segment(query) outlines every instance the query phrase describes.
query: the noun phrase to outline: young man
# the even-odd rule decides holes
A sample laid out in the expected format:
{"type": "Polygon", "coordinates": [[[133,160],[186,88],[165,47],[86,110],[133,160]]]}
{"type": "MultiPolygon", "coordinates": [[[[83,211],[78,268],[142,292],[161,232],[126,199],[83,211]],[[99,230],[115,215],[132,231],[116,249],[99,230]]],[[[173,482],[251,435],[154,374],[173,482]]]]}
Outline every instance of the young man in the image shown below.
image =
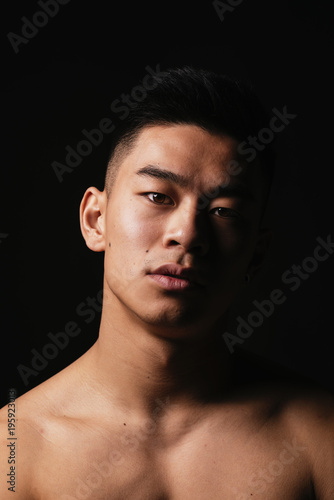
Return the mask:
{"type": "Polygon", "coordinates": [[[270,232],[262,228],[261,222],[272,175],[273,155],[269,146],[251,156],[246,139],[268,125],[267,117],[251,91],[237,82],[205,71],[182,68],[169,71],[155,79],[144,101],[133,107],[123,127],[114,133],[114,142],[103,192],[92,186],[84,194],[80,208],[81,231],[90,250],[105,253],[103,309],[98,340],[84,355],[64,370],[19,398],[17,402],[17,441],[7,440],[7,407],[2,409],[1,499],[12,498],[8,460],[11,447],[16,449],[15,500],[220,500],[224,499],[299,500],[332,500],[334,496],[334,418],[332,397],[301,383],[269,378],[269,372],[257,377],[251,364],[230,353],[222,339],[230,307],[240,291],[260,268],[270,241],[270,232]]]}

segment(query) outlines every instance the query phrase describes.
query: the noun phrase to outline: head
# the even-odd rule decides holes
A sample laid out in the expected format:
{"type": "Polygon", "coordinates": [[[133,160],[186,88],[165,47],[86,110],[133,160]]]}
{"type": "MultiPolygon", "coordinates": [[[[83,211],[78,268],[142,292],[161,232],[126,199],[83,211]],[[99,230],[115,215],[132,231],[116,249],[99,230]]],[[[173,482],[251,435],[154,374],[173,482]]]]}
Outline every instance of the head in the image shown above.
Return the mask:
{"type": "Polygon", "coordinates": [[[143,128],[156,125],[179,124],[193,124],[214,134],[223,134],[234,138],[239,142],[240,162],[251,164],[256,162],[261,165],[264,186],[263,209],[265,209],[274,172],[275,154],[271,144],[267,145],[264,149],[252,150],[257,156],[249,162],[245,151],[241,145],[248,142],[250,136],[257,136],[261,129],[268,126],[270,117],[251,87],[240,81],[202,69],[196,69],[188,67],[167,70],[164,76],[152,77],[152,83],[144,100],[136,103],[129,111],[129,115],[117,128],[113,134],[112,139],[111,151],[105,177],[105,189],[108,197],[110,196],[119,168],[125,155],[130,151],[143,128]]]}
{"type": "Polygon", "coordinates": [[[240,145],[268,124],[268,116],[252,91],[240,82],[202,70],[187,68],[169,70],[165,75],[156,78],[145,99],[133,106],[128,117],[115,132],[103,193],[92,186],[86,191],[80,207],[82,232],[87,244],[93,251],[105,251],[104,293],[107,298],[103,306],[126,315],[156,333],[176,338],[193,338],[214,329],[227,313],[230,306],[245,282],[245,275],[252,276],[261,268],[271,234],[260,226],[273,174],[273,151],[268,147],[259,152],[250,163],[241,152],[240,145]],[[165,276],[184,272],[180,279],[165,276]]]}

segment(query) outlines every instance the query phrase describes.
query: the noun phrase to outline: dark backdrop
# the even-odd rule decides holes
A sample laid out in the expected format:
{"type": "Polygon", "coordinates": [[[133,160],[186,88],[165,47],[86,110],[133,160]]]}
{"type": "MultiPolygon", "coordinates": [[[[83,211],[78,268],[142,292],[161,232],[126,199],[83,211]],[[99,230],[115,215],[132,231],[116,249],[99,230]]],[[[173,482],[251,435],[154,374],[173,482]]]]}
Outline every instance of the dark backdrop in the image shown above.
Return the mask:
{"type": "MultiPolygon", "coordinates": [[[[120,117],[109,106],[124,93],[128,94],[147,74],[147,66],[164,69],[175,64],[199,65],[249,80],[268,109],[287,107],[288,112],[298,116],[277,136],[278,164],[272,197],[270,221],[276,234],[263,273],[251,285],[235,311],[245,319],[255,308],[251,300],[264,301],[276,287],[284,292],[286,299],[241,346],[295,370],[334,391],[332,354],[333,312],[332,278],[334,255],[324,261],[293,291],[281,281],[283,273],[312,255],[319,236],[325,240],[333,231],[332,159],[333,83],[331,72],[333,53],[331,2],[292,0],[258,0],[230,1],[234,6],[219,16],[211,1],[147,2],[81,2],[74,0],[59,6],[59,12],[48,17],[37,15],[43,2],[28,1],[6,4],[2,28],[2,41],[5,53],[2,65],[3,126],[2,142],[0,247],[2,302],[1,322],[2,404],[6,402],[9,387],[14,387],[22,394],[66,366],[89,348],[98,336],[99,313],[93,309],[85,315],[77,313],[88,309],[88,297],[95,298],[102,287],[103,255],[87,250],[79,228],[78,209],[83,192],[91,184],[102,189],[111,133],[103,139],[60,183],[52,167],[53,162],[65,163],[66,146],[76,147],[85,138],[81,130],[97,128],[102,118],[109,118],[117,126],[120,117]],[[48,334],[61,332],[71,320],[81,329],[58,354],[50,348],[48,365],[26,376],[26,384],[16,368],[21,365],[31,369],[32,351],[41,353],[50,340],[48,334]],[[35,34],[33,26],[24,30],[31,38],[19,39],[27,19],[41,25],[35,34]]],[[[232,318],[230,332],[237,323],[232,318]]]]}

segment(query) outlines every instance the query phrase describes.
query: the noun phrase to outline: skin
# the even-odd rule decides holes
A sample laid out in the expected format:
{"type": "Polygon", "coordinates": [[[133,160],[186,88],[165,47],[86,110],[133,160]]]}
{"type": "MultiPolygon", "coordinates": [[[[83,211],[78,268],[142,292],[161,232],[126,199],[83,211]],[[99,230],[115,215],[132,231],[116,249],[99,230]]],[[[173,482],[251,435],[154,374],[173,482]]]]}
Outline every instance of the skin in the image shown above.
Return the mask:
{"type": "MultiPolygon", "coordinates": [[[[334,497],[333,402],[327,394],[302,386],[237,384],[232,376],[232,360],[221,340],[230,306],[245,285],[245,275],[254,276],[260,269],[272,235],[260,226],[264,191],[259,165],[248,165],[237,175],[230,175],[229,192],[212,198],[208,193],[225,184],[230,162],[237,159],[237,143],[233,138],[212,134],[193,125],[145,127],[120,168],[110,196],[94,187],[87,188],[80,205],[80,220],[83,237],[91,250],[105,253],[103,309],[98,340],[84,355],[60,373],[17,399],[18,432],[16,500],[122,499],[145,500],[229,499],[294,500],[318,499],[329,500],[334,497]],[[196,268],[198,284],[186,290],[167,290],[150,273],[166,262],[196,268]],[[160,178],[162,171],[182,176],[182,183],[160,178]],[[198,204],[206,193],[207,204],[198,212],[198,204]],[[248,196],[240,196],[240,190],[247,191],[248,196]]],[[[0,455],[1,475],[8,473],[6,437],[0,455]]],[[[7,410],[1,409],[2,435],[7,437],[7,410]]],[[[14,496],[1,481],[0,496],[5,499],[14,496]]]]}

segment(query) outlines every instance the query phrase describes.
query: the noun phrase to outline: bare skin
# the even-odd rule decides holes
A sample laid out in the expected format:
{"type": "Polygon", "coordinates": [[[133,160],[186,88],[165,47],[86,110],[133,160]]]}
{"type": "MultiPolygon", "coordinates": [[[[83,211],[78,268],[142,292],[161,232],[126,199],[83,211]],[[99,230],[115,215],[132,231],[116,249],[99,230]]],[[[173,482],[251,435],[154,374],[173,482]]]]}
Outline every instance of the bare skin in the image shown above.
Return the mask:
{"type": "Polygon", "coordinates": [[[332,397],[301,385],[238,383],[234,377],[233,360],[220,340],[230,307],[243,285],[245,274],[253,275],[259,271],[270,240],[270,232],[260,229],[263,190],[259,166],[250,166],[231,176],[230,162],[238,159],[234,139],[211,134],[193,125],[145,127],[132,149],[123,160],[110,196],[92,187],[85,192],[80,209],[81,230],[87,245],[92,251],[105,251],[104,300],[98,341],[71,366],[17,399],[17,457],[15,494],[9,491],[4,478],[8,472],[7,407],[1,410],[2,433],[0,498],[22,500],[125,500],[230,500],[254,499],[261,500],[332,500],[334,496],[334,415],[332,397]],[[166,277],[166,270],[157,269],[164,264],[179,265],[173,274],[182,268],[193,268],[193,275],[179,279],[166,277]],[[235,191],[216,190],[225,183],[235,191]],[[199,212],[198,203],[205,193],[206,201],[199,212]]]}

